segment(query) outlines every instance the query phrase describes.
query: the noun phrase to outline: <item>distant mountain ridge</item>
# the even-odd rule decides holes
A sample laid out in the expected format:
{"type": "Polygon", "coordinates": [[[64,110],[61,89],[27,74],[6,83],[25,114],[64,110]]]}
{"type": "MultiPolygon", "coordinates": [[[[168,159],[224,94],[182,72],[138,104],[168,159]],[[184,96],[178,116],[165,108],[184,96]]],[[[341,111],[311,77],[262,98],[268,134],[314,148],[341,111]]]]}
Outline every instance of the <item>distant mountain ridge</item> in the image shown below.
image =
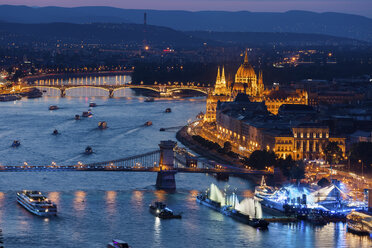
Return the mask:
{"type": "Polygon", "coordinates": [[[108,7],[79,7],[75,8],[47,7],[36,8],[23,6],[0,5],[0,21],[23,23],[44,23],[57,22],[82,23],[96,23],[100,22],[119,23],[134,23],[139,24],[143,23],[143,13],[146,12],[148,17],[148,23],[183,31],[249,32],[278,32],[301,33],[310,33],[330,35],[344,37],[372,42],[372,19],[362,16],[329,12],[325,13],[318,13],[303,11],[290,11],[282,13],[258,12],[250,12],[246,11],[236,12],[214,11],[201,11],[197,12],[164,10],[137,10],[123,9],[108,7]]]}
{"type": "Polygon", "coordinates": [[[204,31],[184,32],[165,27],[150,25],[144,26],[143,24],[121,23],[100,23],[86,24],[64,23],[48,23],[32,24],[0,22],[0,45],[12,43],[49,42],[53,43],[60,41],[73,43],[100,44],[113,44],[142,45],[144,37],[149,45],[158,47],[163,49],[169,46],[174,48],[197,47],[201,47],[206,43],[212,46],[257,46],[262,47],[275,45],[288,46],[330,46],[353,45],[364,45],[371,46],[372,44],[367,42],[346,38],[317,34],[278,33],[232,32],[212,32],[204,31]]]}

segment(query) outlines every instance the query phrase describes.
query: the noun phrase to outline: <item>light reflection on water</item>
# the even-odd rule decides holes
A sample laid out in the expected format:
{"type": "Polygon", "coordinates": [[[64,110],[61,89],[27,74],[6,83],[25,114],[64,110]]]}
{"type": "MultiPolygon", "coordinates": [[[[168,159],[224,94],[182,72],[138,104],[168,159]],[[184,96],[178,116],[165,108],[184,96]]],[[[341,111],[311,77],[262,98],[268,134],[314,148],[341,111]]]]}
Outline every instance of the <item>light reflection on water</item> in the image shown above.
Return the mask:
{"type": "Polygon", "coordinates": [[[74,205],[73,203],[75,211],[79,211],[83,212],[85,210],[86,204],[86,192],[82,191],[77,191],[75,192],[74,205]]]}
{"type": "MultiPolygon", "coordinates": [[[[35,247],[39,248],[60,247],[104,247],[113,238],[119,238],[127,241],[134,247],[273,247],[277,248],[314,247],[371,247],[368,237],[360,237],[347,233],[345,223],[333,224],[316,228],[304,222],[293,224],[272,223],[267,232],[262,232],[237,222],[195,202],[196,194],[205,190],[213,182],[223,189],[226,182],[216,182],[214,177],[198,174],[176,174],[177,190],[174,194],[154,189],[156,173],[96,172],[46,172],[14,173],[10,172],[0,174],[0,227],[4,231],[5,247],[35,247]],[[40,218],[29,213],[16,203],[16,190],[33,189],[41,190],[50,199],[58,204],[58,216],[50,219],[40,218]],[[182,220],[160,220],[149,213],[147,205],[157,200],[166,202],[176,213],[183,212],[182,220]]],[[[159,128],[181,126],[205,108],[205,99],[174,100],[170,99],[157,99],[152,103],[144,103],[144,97],[139,98],[130,93],[130,90],[124,90],[126,97],[113,99],[105,97],[48,97],[1,103],[0,110],[0,163],[4,165],[22,165],[25,160],[30,164],[50,164],[53,160],[58,164],[70,164],[79,162],[94,162],[126,157],[157,149],[160,140],[175,139],[175,132],[158,132],[159,128]],[[78,121],[74,121],[74,115],[87,110],[90,101],[96,102],[98,106],[92,109],[94,117],[78,121]],[[97,128],[97,121],[107,120],[109,128],[101,132],[97,128]],[[82,154],[87,145],[92,145],[95,153],[90,156],[82,154]],[[17,149],[10,149],[13,139],[21,139],[21,146],[17,149]],[[48,111],[48,105],[57,104],[61,109],[54,111],[48,111]],[[61,133],[58,137],[50,135],[56,126],[61,133]],[[140,126],[149,120],[153,121],[153,126],[146,128],[140,126]],[[172,107],[172,114],[163,114],[166,107],[172,107]]],[[[237,188],[240,197],[250,196],[254,188],[251,183],[237,178],[231,177],[228,183],[231,189],[237,188]]],[[[96,79],[101,83],[107,79],[96,79]]]]}

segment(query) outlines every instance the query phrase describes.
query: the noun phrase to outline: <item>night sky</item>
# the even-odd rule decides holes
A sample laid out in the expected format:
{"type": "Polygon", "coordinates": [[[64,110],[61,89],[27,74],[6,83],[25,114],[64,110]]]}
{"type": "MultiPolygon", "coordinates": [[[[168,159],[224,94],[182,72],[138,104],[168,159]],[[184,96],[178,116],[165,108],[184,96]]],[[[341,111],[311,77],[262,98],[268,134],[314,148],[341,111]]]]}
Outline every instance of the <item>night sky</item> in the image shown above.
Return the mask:
{"type": "Polygon", "coordinates": [[[289,10],[306,10],[318,12],[337,12],[357,14],[372,17],[372,0],[135,0],[137,1],[129,0],[0,0],[0,4],[39,6],[61,6],[65,7],[88,6],[108,6],[131,9],[162,9],[167,10],[171,9],[196,11],[201,10],[221,10],[236,11],[243,10],[263,12],[283,12],[289,10]]]}

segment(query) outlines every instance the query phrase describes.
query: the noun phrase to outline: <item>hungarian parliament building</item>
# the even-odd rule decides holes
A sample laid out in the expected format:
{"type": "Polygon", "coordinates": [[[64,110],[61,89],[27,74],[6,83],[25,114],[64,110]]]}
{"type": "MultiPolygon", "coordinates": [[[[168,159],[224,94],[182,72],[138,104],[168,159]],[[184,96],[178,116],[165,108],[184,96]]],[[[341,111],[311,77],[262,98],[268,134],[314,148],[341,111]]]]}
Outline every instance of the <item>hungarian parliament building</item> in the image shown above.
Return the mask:
{"type": "Polygon", "coordinates": [[[290,155],[293,159],[324,159],[323,147],[329,142],[336,142],[345,153],[345,137],[330,137],[329,128],[318,121],[316,111],[308,103],[308,95],[306,91],[301,89],[291,90],[284,90],[277,88],[265,89],[261,70],[258,75],[249,63],[246,51],[243,64],[241,64],[236,73],[234,82],[228,84],[226,80],[224,67],[218,69],[216,82],[213,92],[210,92],[207,98],[206,111],[203,121],[203,131],[199,134],[208,140],[212,138],[222,145],[226,141],[231,141],[234,151],[244,156],[248,156],[252,151],[266,149],[274,152],[280,157],[285,158],[290,155]]]}

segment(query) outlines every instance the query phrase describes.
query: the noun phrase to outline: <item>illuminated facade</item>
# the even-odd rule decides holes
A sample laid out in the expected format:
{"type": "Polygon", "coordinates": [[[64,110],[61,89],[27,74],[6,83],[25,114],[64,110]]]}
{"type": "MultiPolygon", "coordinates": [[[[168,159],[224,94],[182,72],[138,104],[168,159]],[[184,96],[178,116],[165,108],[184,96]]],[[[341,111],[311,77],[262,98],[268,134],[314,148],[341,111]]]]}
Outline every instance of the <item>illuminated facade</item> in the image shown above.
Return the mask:
{"type": "Polygon", "coordinates": [[[218,136],[225,140],[235,144],[239,147],[239,153],[244,156],[249,156],[249,154],[255,150],[267,150],[274,151],[278,157],[285,158],[289,156],[296,160],[309,159],[324,159],[323,147],[330,142],[337,142],[345,156],[345,138],[339,137],[331,137],[329,131],[329,127],[316,123],[301,123],[301,120],[294,120],[268,115],[262,103],[254,102],[248,102],[240,103],[236,102],[225,103],[218,107],[216,119],[216,129],[218,136]]]}
{"type": "Polygon", "coordinates": [[[218,67],[217,77],[214,90],[208,95],[206,105],[206,113],[204,116],[204,121],[207,122],[215,122],[216,120],[216,109],[218,101],[223,102],[231,101],[232,100],[231,96],[231,92],[228,87],[227,84],[225,77],[224,67],[222,67],[222,73],[220,73],[220,67],[218,67]]]}
{"type": "Polygon", "coordinates": [[[264,90],[264,86],[262,76],[262,72],[259,72],[258,78],[253,68],[249,63],[248,60],[248,55],[246,51],[243,64],[239,67],[236,74],[235,75],[235,81],[232,90],[235,95],[239,93],[243,93],[253,97],[261,98],[263,95],[264,90]]]}
{"type": "Polygon", "coordinates": [[[284,104],[299,104],[308,105],[308,96],[306,91],[302,90],[286,90],[286,91],[277,89],[265,90],[263,80],[262,71],[259,71],[258,76],[252,66],[249,64],[247,51],[245,52],[244,61],[238,69],[235,75],[235,80],[231,88],[226,80],[224,68],[222,66],[222,73],[218,67],[218,69],[216,82],[214,91],[209,94],[207,98],[206,111],[204,118],[205,122],[216,122],[216,109],[218,101],[223,102],[227,102],[231,101],[240,93],[247,94],[252,102],[264,102],[269,112],[276,115],[280,106],[284,104]]]}
{"type": "Polygon", "coordinates": [[[286,104],[297,104],[308,105],[308,94],[305,90],[297,89],[294,91],[287,90],[287,91],[276,89],[274,89],[269,91],[265,92],[264,100],[269,112],[276,115],[281,105],[286,104]]]}

